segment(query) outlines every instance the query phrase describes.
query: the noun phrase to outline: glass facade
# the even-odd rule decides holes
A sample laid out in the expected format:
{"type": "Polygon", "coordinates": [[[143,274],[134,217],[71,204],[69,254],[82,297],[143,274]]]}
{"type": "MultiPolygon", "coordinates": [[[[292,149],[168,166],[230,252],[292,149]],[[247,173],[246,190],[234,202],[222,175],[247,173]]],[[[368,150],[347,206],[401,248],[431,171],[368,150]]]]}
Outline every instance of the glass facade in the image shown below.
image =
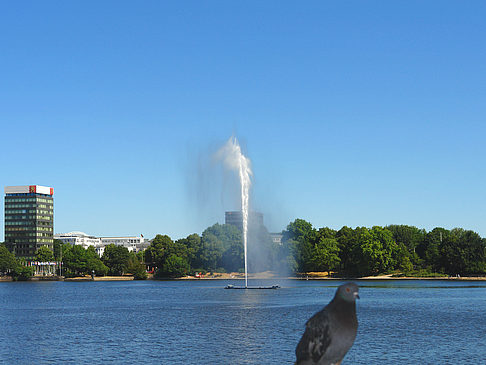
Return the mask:
{"type": "Polygon", "coordinates": [[[16,256],[20,256],[28,258],[34,258],[35,253],[40,246],[48,246],[52,251],[53,247],[53,199],[52,195],[36,193],[6,193],[5,198],[5,244],[16,256]]]}

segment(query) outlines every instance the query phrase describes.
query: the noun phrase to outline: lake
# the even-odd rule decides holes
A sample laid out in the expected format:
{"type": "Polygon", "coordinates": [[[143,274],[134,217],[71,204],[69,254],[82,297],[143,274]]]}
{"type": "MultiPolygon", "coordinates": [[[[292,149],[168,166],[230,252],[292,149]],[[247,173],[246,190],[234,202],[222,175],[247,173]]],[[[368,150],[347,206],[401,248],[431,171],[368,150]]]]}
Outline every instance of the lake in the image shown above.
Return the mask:
{"type": "MultiPolygon", "coordinates": [[[[279,290],[223,290],[227,284],[242,285],[242,281],[201,280],[197,281],[67,282],[0,282],[0,363],[5,364],[277,364],[292,364],[295,359],[294,349],[302,334],[306,320],[331,300],[340,281],[272,281],[250,280],[249,285],[282,285],[279,290]]],[[[361,299],[357,301],[359,328],[356,341],[342,364],[486,364],[486,282],[395,280],[390,281],[358,281],[361,299]]]]}

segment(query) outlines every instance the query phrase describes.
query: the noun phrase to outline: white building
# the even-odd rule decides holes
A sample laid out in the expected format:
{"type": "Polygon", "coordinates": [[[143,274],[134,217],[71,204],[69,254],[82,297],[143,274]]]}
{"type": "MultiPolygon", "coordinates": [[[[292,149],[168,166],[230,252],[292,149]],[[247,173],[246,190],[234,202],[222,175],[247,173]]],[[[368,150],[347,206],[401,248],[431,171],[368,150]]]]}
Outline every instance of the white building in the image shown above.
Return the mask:
{"type": "Polygon", "coordinates": [[[92,246],[96,247],[101,245],[101,239],[94,236],[90,236],[83,232],[77,231],[73,231],[73,232],[57,234],[54,235],[54,239],[60,240],[64,243],[68,243],[72,245],[79,245],[86,249],[87,247],[92,246]]]}
{"type": "Polygon", "coordinates": [[[283,234],[279,233],[270,233],[271,238],[273,243],[277,245],[282,245],[282,242],[283,234]]]}
{"type": "Polygon", "coordinates": [[[148,241],[145,247],[145,241],[142,235],[140,236],[115,237],[100,237],[102,246],[106,246],[110,244],[114,244],[118,246],[122,246],[127,247],[129,251],[137,252],[146,248],[149,246],[148,241]]]}
{"type": "Polygon", "coordinates": [[[103,255],[105,247],[110,244],[114,244],[118,246],[124,246],[131,252],[137,252],[145,250],[150,244],[150,242],[145,240],[142,235],[138,236],[114,237],[101,237],[90,236],[83,232],[75,231],[63,234],[55,234],[54,238],[73,245],[80,245],[84,248],[91,246],[93,246],[100,257],[103,255]]]}

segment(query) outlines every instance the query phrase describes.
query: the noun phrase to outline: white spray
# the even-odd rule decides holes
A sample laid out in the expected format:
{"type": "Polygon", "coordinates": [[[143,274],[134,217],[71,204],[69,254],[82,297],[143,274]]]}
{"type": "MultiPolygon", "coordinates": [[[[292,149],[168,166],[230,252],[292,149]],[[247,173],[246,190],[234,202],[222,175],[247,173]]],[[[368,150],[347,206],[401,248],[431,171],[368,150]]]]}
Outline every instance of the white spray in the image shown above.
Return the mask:
{"type": "Polygon", "coordinates": [[[231,137],[223,147],[218,151],[218,157],[222,159],[224,164],[230,169],[238,170],[241,188],[241,205],[243,229],[244,258],[245,272],[245,287],[248,287],[247,255],[248,224],[249,208],[249,193],[252,173],[249,158],[248,158],[242,154],[241,149],[236,137],[231,137]]]}

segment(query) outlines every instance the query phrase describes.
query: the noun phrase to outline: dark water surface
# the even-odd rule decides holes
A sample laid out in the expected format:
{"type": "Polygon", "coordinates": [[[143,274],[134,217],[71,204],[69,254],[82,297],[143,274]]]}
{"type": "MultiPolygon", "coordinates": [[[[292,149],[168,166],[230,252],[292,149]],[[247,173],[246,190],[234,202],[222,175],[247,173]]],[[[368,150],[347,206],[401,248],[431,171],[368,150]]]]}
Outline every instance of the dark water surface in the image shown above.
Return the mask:
{"type": "MultiPolygon", "coordinates": [[[[34,282],[0,283],[0,364],[283,364],[292,364],[295,359],[294,349],[303,332],[305,321],[329,302],[341,281],[250,281],[251,285],[281,284],[282,288],[277,290],[223,290],[226,284],[241,285],[241,281],[212,281],[71,282],[34,282]]],[[[486,364],[486,282],[402,281],[362,281],[358,306],[359,331],[355,344],[342,364],[486,364]]]]}

